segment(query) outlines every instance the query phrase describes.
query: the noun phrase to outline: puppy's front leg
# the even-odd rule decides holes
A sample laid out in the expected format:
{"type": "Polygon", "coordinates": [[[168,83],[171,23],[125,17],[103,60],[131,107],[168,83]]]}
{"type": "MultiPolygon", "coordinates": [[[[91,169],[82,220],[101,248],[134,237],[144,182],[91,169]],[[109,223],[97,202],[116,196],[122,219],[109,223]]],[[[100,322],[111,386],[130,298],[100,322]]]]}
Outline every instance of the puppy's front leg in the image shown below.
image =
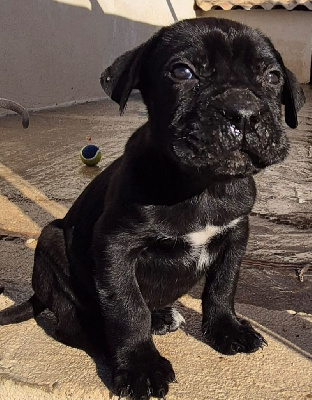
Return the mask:
{"type": "Polygon", "coordinates": [[[206,340],[211,347],[220,352],[226,354],[235,354],[239,352],[244,352],[248,353],[256,351],[260,347],[266,344],[265,339],[258,333],[257,333],[247,321],[237,317],[234,308],[234,299],[238,277],[239,268],[245,251],[248,235],[248,217],[240,221],[238,225],[229,229],[229,230],[222,239],[221,249],[215,262],[210,267],[206,275],[206,282],[202,297],[203,315],[202,329],[206,340]]]}
{"type": "Polygon", "coordinates": [[[106,238],[105,250],[103,246],[103,237],[100,245],[96,251],[96,272],[97,288],[104,324],[104,334],[105,348],[112,363],[113,391],[121,397],[128,396],[134,400],[148,399],[152,396],[164,399],[169,387],[169,383],[176,379],[170,362],[161,356],[153,343],[151,335],[151,314],[141,294],[135,274],[135,266],[129,255],[129,244],[125,238],[123,244],[117,242],[118,238],[106,238]]]}

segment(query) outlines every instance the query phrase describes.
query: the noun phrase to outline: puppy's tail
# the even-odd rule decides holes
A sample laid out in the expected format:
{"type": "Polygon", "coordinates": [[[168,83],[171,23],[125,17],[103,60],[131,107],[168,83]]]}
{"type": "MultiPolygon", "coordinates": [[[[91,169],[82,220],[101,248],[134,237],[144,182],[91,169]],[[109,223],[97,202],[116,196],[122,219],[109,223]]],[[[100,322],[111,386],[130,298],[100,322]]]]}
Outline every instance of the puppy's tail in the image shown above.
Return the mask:
{"type": "MultiPolygon", "coordinates": [[[[46,308],[37,297],[35,293],[30,299],[21,304],[12,306],[0,311],[0,326],[22,322],[30,319],[36,316],[46,309],[46,308]]],[[[1,294],[5,288],[0,287],[0,292],[1,294]]]]}

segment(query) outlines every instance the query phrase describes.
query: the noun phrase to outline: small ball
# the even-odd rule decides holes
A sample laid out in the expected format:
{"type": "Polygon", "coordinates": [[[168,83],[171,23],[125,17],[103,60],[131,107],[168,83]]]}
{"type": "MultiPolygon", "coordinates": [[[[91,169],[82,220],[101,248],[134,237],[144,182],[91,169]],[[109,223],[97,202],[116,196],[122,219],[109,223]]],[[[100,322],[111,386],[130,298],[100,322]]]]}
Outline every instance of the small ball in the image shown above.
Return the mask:
{"type": "Polygon", "coordinates": [[[88,166],[95,166],[101,159],[101,152],[97,146],[93,145],[86,145],[81,149],[80,153],[80,157],[83,163],[88,166]]]}

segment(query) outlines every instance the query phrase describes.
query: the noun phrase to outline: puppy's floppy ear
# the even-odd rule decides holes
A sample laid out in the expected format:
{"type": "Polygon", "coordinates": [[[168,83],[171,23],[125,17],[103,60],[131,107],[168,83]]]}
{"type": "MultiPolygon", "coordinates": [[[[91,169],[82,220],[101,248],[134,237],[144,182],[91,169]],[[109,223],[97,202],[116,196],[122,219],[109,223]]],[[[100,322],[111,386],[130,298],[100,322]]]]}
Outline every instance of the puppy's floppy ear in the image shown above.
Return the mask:
{"type": "Polygon", "coordinates": [[[282,93],[282,102],[285,106],[285,118],[286,122],[290,127],[295,128],[297,125],[297,118],[296,121],[296,125],[294,126],[291,125],[291,109],[297,111],[301,109],[305,102],[305,98],[304,93],[296,77],[289,69],[285,67],[285,82],[282,93]],[[289,124],[288,119],[290,115],[289,124]]]}
{"type": "Polygon", "coordinates": [[[113,64],[104,71],[101,76],[101,83],[102,87],[108,96],[120,106],[120,113],[122,114],[124,110],[132,89],[139,89],[140,83],[140,74],[143,55],[150,43],[150,40],[132,50],[125,53],[116,59],[113,64]]]}
{"type": "Polygon", "coordinates": [[[295,75],[287,68],[283,65],[284,73],[284,84],[282,92],[282,102],[285,106],[285,120],[288,126],[292,128],[296,128],[298,124],[297,119],[297,113],[305,103],[305,98],[304,93],[295,75]]]}
{"type": "Polygon", "coordinates": [[[275,55],[282,69],[283,73],[284,81],[284,85],[282,91],[281,101],[285,106],[285,121],[290,128],[296,128],[298,124],[297,117],[297,113],[305,103],[305,98],[304,93],[295,75],[287,68],[285,66],[281,56],[279,52],[273,47],[275,55]]]}

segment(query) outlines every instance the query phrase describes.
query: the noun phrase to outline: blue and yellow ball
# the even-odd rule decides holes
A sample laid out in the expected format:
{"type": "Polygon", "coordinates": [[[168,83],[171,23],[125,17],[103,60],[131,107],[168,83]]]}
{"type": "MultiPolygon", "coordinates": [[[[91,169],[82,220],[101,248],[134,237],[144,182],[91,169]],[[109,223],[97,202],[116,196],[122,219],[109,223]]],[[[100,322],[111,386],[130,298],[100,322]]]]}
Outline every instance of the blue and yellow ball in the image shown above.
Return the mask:
{"type": "Polygon", "coordinates": [[[100,162],[101,158],[101,153],[100,149],[97,146],[90,144],[83,147],[80,152],[80,157],[83,163],[88,166],[94,166],[100,162]]]}

